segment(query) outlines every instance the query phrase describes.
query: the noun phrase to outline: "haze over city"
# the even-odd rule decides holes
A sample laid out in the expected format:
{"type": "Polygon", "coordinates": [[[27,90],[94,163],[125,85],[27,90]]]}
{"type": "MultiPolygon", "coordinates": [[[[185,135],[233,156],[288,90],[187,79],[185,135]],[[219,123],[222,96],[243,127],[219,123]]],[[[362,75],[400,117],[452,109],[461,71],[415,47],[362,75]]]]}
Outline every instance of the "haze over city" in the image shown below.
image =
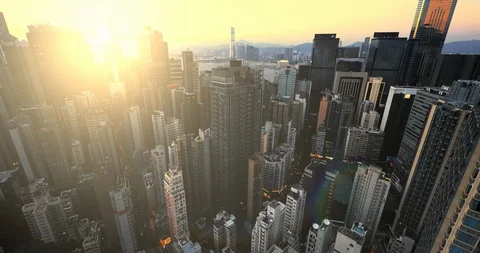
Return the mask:
{"type": "MultiPolygon", "coordinates": [[[[107,42],[107,27],[113,27],[127,55],[135,55],[135,38],[130,35],[139,31],[145,26],[149,26],[160,31],[173,51],[180,51],[194,45],[204,45],[227,44],[229,40],[229,26],[235,26],[237,31],[237,40],[293,45],[311,41],[313,34],[320,31],[337,33],[344,45],[349,45],[376,31],[399,31],[401,36],[408,36],[413,18],[412,14],[417,6],[417,0],[365,0],[361,1],[357,0],[328,1],[310,0],[294,2],[285,0],[267,0],[263,1],[251,0],[238,1],[230,0],[209,0],[205,1],[185,0],[168,1],[164,0],[142,0],[138,1],[124,0],[86,0],[82,1],[48,0],[43,1],[17,0],[2,2],[2,10],[8,18],[8,22],[11,33],[20,38],[25,40],[26,26],[32,24],[46,24],[79,30],[85,35],[87,40],[95,44],[107,42]]],[[[480,7],[480,0],[463,0],[458,2],[455,15],[452,21],[447,42],[451,41],[480,39],[480,19],[476,18],[480,7]]]]}

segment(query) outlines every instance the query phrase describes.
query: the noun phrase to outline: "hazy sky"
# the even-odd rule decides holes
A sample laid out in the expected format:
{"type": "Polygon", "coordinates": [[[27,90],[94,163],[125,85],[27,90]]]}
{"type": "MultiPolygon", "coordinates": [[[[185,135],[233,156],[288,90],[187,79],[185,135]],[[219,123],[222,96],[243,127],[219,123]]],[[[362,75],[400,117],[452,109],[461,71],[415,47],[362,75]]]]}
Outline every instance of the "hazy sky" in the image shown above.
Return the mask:
{"type": "MultiPolygon", "coordinates": [[[[315,33],[335,33],[346,45],[372,35],[374,31],[399,31],[403,36],[407,36],[413,20],[418,0],[301,0],[295,1],[277,0],[71,0],[3,0],[0,11],[4,11],[11,33],[20,38],[24,38],[28,24],[47,23],[79,30],[91,38],[101,36],[108,25],[113,23],[119,31],[122,40],[133,40],[135,33],[147,25],[162,32],[166,40],[172,48],[196,44],[208,44],[229,43],[229,26],[235,26],[237,40],[241,39],[256,42],[268,42],[286,44],[295,44],[311,41],[315,33]]],[[[459,0],[450,29],[447,41],[480,39],[480,20],[478,12],[480,8],[480,0],[459,0]]]]}

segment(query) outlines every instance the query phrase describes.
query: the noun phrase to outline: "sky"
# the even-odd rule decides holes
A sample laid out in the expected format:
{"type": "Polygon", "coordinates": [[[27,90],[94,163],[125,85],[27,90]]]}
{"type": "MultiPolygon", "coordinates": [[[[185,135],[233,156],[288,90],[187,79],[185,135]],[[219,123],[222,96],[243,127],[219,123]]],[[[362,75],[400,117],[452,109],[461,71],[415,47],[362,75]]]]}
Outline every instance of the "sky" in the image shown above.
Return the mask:
{"type": "MultiPolygon", "coordinates": [[[[50,24],[82,31],[89,42],[100,43],[112,37],[107,28],[114,30],[118,39],[127,44],[134,43],[136,33],[147,25],[161,32],[171,48],[186,47],[190,45],[209,45],[230,43],[230,25],[236,28],[236,39],[254,42],[265,42],[292,45],[311,41],[315,33],[336,33],[345,45],[362,40],[367,36],[372,36],[374,31],[399,31],[401,36],[408,36],[415,12],[418,0],[303,0],[297,1],[283,0],[74,0],[4,0],[0,10],[4,13],[11,33],[21,39],[26,39],[27,24],[50,24]]],[[[480,9],[480,0],[459,0],[450,28],[447,41],[480,39],[480,19],[477,14],[480,9]]]]}

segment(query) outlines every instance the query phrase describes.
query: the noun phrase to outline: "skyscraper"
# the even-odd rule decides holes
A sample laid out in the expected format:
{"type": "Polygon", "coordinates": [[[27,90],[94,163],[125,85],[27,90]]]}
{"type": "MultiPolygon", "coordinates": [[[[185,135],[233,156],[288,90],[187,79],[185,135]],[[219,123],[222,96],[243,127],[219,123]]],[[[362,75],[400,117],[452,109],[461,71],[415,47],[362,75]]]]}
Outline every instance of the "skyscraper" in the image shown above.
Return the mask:
{"type": "Polygon", "coordinates": [[[401,67],[402,57],[405,50],[405,46],[407,42],[407,38],[399,37],[399,32],[375,32],[371,41],[367,59],[366,60],[366,66],[365,70],[369,76],[378,77],[382,77],[386,86],[385,90],[387,93],[390,86],[398,85],[399,79],[400,78],[399,73],[401,67]]]}
{"type": "MultiPolygon", "coordinates": [[[[453,187],[448,199],[440,195],[447,190],[440,187],[434,198],[434,205],[440,212],[435,212],[429,211],[426,218],[425,227],[418,243],[418,249],[433,252],[439,251],[452,252],[470,252],[474,249],[478,248],[480,236],[476,233],[480,219],[478,213],[480,208],[478,199],[480,179],[478,176],[478,169],[480,166],[478,159],[480,155],[480,142],[478,139],[478,130],[470,129],[477,132],[476,141],[474,138],[472,143],[462,143],[472,149],[464,159],[456,157],[463,160],[465,168],[460,168],[459,163],[454,163],[455,168],[452,173],[458,173],[464,170],[463,176],[454,179],[458,186],[455,190],[453,187]]],[[[475,115],[478,111],[478,106],[475,113],[475,115]]]]}
{"type": "Polygon", "coordinates": [[[248,160],[252,155],[255,145],[260,139],[260,122],[255,121],[262,119],[256,116],[261,115],[261,96],[261,90],[250,68],[241,65],[241,61],[231,61],[229,67],[223,68],[215,68],[212,72],[211,99],[211,118],[212,146],[212,157],[216,157],[213,161],[212,174],[215,178],[212,190],[216,195],[217,205],[222,206],[229,210],[236,210],[235,206],[242,202],[246,204],[247,182],[247,175],[245,172],[248,167],[248,160]],[[257,124],[258,128],[254,128],[257,124]]]}
{"type": "Polygon", "coordinates": [[[234,59],[236,58],[235,47],[235,28],[233,27],[231,27],[231,36],[229,50],[229,55],[230,59],[234,59]]]}
{"type": "Polygon", "coordinates": [[[459,80],[480,80],[480,55],[476,54],[471,55],[467,54],[441,54],[436,59],[431,78],[429,86],[436,87],[446,86],[450,86],[454,81],[459,80]]]}
{"type": "Polygon", "coordinates": [[[161,207],[165,206],[164,180],[164,176],[168,169],[167,164],[167,155],[165,147],[161,145],[157,145],[156,148],[151,150],[151,156],[154,173],[156,179],[156,183],[155,183],[157,190],[157,201],[161,207]]]}
{"type": "Polygon", "coordinates": [[[191,51],[183,51],[182,53],[183,75],[183,85],[187,93],[194,93],[194,92],[198,94],[199,90],[198,64],[197,66],[193,58],[193,52],[191,51]],[[197,68],[196,72],[194,69],[197,68]]]}
{"type": "Polygon", "coordinates": [[[328,219],[324,219],[321,224],[314,223],[310,229],[307,236],[306,249],[305,253],[327,253],[331,246],[334,240],[333,231],[333,225],[328,219]]]}
{"type": "Polygon", "coordinates": [[[169,224],[171,233],[171,237],[177,237],[179,238],[184,236],[189,237],[190,235],[188,225],[187,211],[187,207],[185,199],[185,193],[183,180],[182,171],[177,168],[171,168],[165,173],[164,182],[164,187],[166,207],[169,219],[169,224]]]}
{"type": "Polygon", "coordinates": [[[389,91],[383,115],[380,126],[380,131],[384,131],[384,139],[381,150],[379,160],[384,162],[389,157],[397,156],[403,136],[416,94],[419,89],[404,87],[396,87],[392,86],[389,91]]]}
{"type": "Polygon", "coordinates": [[[312,82],[312,85],[310,99],[310,106],[309,113],[318,113],[318,109],[321,93],[326,89],[332,90],[335,71],[335,67],[337,52],[339,44],[339,40],[336,36],[336,34],[315,34],[313,41],[313,45],[309,78],[312,82]]]}
{"type": "Polygon", "coordinates": [[[241,43],[237,43],[235,47],[236,58],[240,60],[245,60],[246,58],[246,48],[245,44],[241,43]]]}
{"type": "Polygon", "coordinates": [[[428,120],[431,106],[440,99],[445,97],[446,91],[438,89],[433,89],[425,88],[427,89],[417,91],[405,128],[403,136],[394,165],[394,170],[396,174],[400,179],[402,184],[406,184],[416,154],[418,145],[420,144],[423,132],[428,120]],[[416,112],[413,115],[412,112],[416,112]]]}
{"type": "Polygon", "coordinates": [[[288,61],[289,64],[294,64],[293,61],[293,48],[289,47],[288,47],[284,49],[284,59],[288,61]]]}
{"type": "Polygon", "coordinates": [[[252,232],[251,239],[251,253],[265,253],[269,250],[272,245],[278,245],[282,241],[283,231],[283,226],[285,211],[286,206],[282,203],[274,200],[269,203],[265,209],[258,214],[256,222],[252,232]]]}
{"type": "Polygon", "coordinates": [[[128,109],[127,108],[126,114],[128,117],[128,122],[129,124],[127,128],[127,139],[129,136],[130,140],[130,143],[132,152],[136,150],[141,150],[141,149],[146,147],[145,144],[144,134],[143,127],[141,119],[141,114],[139,106],[133,106],[128,109]]]}
{"type": "Polygon", "coordinates": [[[210,170],[209,163],[205,163],[206,159],[209,159],[210,154],[210,150],[207,150],[209,145],[205,145],[205,135],[195,138],[196,136],[192,134],[187,134],[178,137],[174,143],[175,153],[175,163],[182,172],[185,191],[189,222],[189,223],[193,223],[198,219],[205,216],[208,208],[207,197],[207,182],[210,170]]]}
{"type": "MultiPolygon", "coordinates": [[[[479,133],[478,118],[476,114],[478,110],[480,82],[468,81],[458,81],[453,84],[449,97],[445,99],[438,99],[429,107],[427,119],[424,125],[421,137],[415,151],[408,178],[395,221],[394,227],[400,224],[407,227],[407,235],[417,239],[422,237],[431,242],[431,234],[437,229],[438,220],[442,218],[447,209],[449,204],[465,170],[475,145],[477,145],[479,133]]],[[[428,247],[430,242],[424,241],[423,246],[428,247]]],[[[418,92],[417,98],[422,93],[418,92]]]]}
{"type": "Polygon", "coordinates": [[[280,72],[278,90],[278,94],[280,98],[280,100],[289,102],[293,101],[295,97],[294,97],[296,78],[296,69],[292,66],[288,66],[281,69],[280,72]]]}
{"type": "Polygon", "coordinates": [[[402,61],[402,84],[408,86],[425,86],[429,84],[435,61],[440,54],[442,50],[457,2],[457,0],[419,0],[415,16],[404,56],[402,61]]]}
{"type": "Polygon", "coordinates": [[[367,79],[368,75],[366,72],[339,72],[335,72],[335,77],[332,92],[341,94],[342,98],[346,100],[350,100],[353,104],[354,107],[353,112],[355,116],[358,111],[358,109],[365,95],[367,79]]]}
{"type": "Polygon", "coordinates": [[[118,234],[120,241],[122,252],[127,253],[133,253],[137,252],[138,248],[136,232],[135,227],[135,222],[133,212],[133,205],[131,193],[131,189],[130,185],[128,181],[119,177],[117,180],[117,184],[110,189],[109,190],[110,201],[114,212],[113,216],[114,216],[118,234]]]}
{"type": "Polygon", "coordinates": [[[290,190],[287,196],[285,214],[283,226],[283,242],[287,244],[293,248],[299,251],[300,245],[300,238],[302,230],[302,226],[305,209],[307,194],[306,190],[299,184],[291,186],[290,190]]]}
{"type": "Polygon", "coordinates": [[[169,62],[170,68],[170,75],[172,83],[183,85],[183,77],[182,64],[181,60],[176,60],[178,59],[171,58],[169,62]]]}
{"type": "Polygon", "coordinates": [[[381,169],[373,166],[367,167],[364,165],[359,165],[356,173],[354,182],[347,211],[345,222],[346,227],[353,226],[357,222],[363,223],[363,225],[369,228],[369,231],[367,245],[368,241],[373,239],[376,233],[380,220],[390,186],[390,179],[386,178],[381,169]]]}

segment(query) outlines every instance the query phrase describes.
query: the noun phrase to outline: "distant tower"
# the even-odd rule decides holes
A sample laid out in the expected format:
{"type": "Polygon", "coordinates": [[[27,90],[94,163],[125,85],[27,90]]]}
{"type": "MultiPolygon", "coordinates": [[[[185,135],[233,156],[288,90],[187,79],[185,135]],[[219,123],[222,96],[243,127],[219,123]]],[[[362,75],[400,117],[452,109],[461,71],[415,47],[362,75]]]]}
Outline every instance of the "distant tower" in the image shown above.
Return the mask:
{"type": "Polygon", "coordinates": [[[230,50],[230,59],[235,59],[235,32],[235,28],[233,27],[231,27],[231,33],[230,50]]]}

